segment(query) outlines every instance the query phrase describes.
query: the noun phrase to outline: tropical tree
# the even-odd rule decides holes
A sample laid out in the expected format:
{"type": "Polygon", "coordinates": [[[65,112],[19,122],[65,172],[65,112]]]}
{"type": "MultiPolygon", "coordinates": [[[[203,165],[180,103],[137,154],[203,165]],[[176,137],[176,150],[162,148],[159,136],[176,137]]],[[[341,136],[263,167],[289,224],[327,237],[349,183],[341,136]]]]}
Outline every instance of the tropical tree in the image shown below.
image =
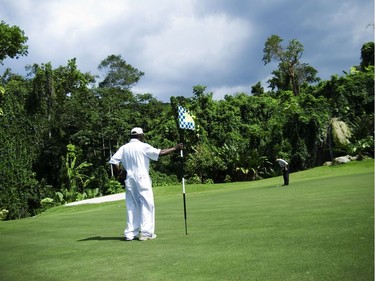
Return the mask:
{"type": "Polygon", "coordinates": [[[3,104],[4,114],[0,118],[0,180],[0,209],[7,210],[7,218],[12,219],[25,217],[37,214],[42,209],[41,200],[45,197],[49,197],[52,193],[51,187],[44,181],[39,179],[34,170],[36,160],[40,151],[38,135],[39,128],[28,115],[25,107],[30,89],[30,85],[27,80],[19,76],[8,73],[5,88],[5,93],[3,104]]]}
{"type": "Polygon", "coordinates": [[[104,77],[99,84],[99,88],[93,90],[99,101],[98,111],[100,122],[99,127],[102,146],[105,157],[110,157],[113,149],[118,148],[125,140],[124,130],[129,129],[135,122],[131,120],[137,119],[142,114],[133,109],[136,105],[136,100],[131,89],[141,78],[145,74],[129,64],[119,55],[110,55],[99,63],[98,70],[102,72],[104,77]]]}
{"type": "Polygon", "coordinates": [[[110,55],[100,63],[98,69],[106,74],[103,80],[99,85],[100,87],[109,88],[118,88],[128,90],[138,82],[140,78],[145,74],[129,64],[127,64],[125,60],[119,55],[110,55]]]}
{"type": "Polygon", "coordinates": [[[65,166],[68,186],[68,189],[71,193],[73,198],[75,199],[77,193],[83,193],[90,181],[92,181],[94,177],[92,176],[88,176],[86,173],[87,168],[92,166],[92,164],[85,161],[79,164],[77,162],[77,151],[76,146],[72,144],[67,144],[67,153],[65,162],[65,166]]]}
{"type": "Polygon", "coordinates": [[[203,85],[197,85],[193,87],[193,96],[190,101],[191,105],[191,110],[194,114],[198,122],[197,131],[199,135],[199,139],[204,142],[208,139],[212,139],[212,135],[215,133],[215,129],[216,123],[213,121],[216,117],[216,110],[217,102],[213,100],[213,92],[206,93],[205,91],[207,87],[203,85]]]}
{"type": "MultiPolygon", "coordinates": [[[[3,64],[3,62],[7,57],[14,58],[18,59],[18,56],[28,55],[28,47],[25,43],[27,42],[28,38],[24,35],[24,31],[17,26],[10,26],[3,21],[1,21],[0,24],[0,64],[3,64]]],[[[3,114],[2,104],[4,100],[5,90],[4,85],[0,84],[0,116],[4,115],[3,114]]]]}
{"type": "Polygon", "coordinates": [[[361,70],[365,70],[366,67],[370,66],[374,66],[374,42],[368,42],[363,45],[361,49],[361,61],[360,68],[361,70]]]}
{"type": "Polygon", "coordinates": [[[333,75],[330,80],[321,82],[316,89],[315,93],[325,97],[329,100],[332,110],[332,117],[336,117],[341,119],[346,122],[350,122],[356,116],[361,116],[374,113],[374,66],[370,66],[362,71],[358,71],[354,69],[349,73],[346,73],[345,76],[340,77],[337,75],[333,75]]]}
{"type": "Polygon", "coordinates": [[[212,183],[217,180],[220,172],[225,171],[226,167],[225,163],[223,161],[219,156],[218,149],[215,147],[207,143],[199,144],[193,147],[194,153],[188,154],[188,159],[186,162],[186,170],[190,173],[190,177],[198,176],[200,183],[212,183]]]}
{"type": "Polygon", "coordinates": [[[66,144],[73,141],[78,142],[83,142],[80,134],[86,135],[91,126],[85,127],[88,123],[93,124],[92,117],[90,121],[91,113],[95,114],[94,105],[92,105],[92,98],[90,98],[88,87],[93,81],[92,75],[82,73],[78,70],[75,58],[68,61],[67,66],[60,66],[54,70],[51,63],[39,64],[28,66],[30,81],[32,87],[26,103],[26,108],[30,118],[37,128],[39,147],[41,147],[38,159],[34,165],[37,174],[39,178],[44,178],[57,189],[61,186],[60,172],[61,168],[60,158],[66,153],[66,144]]]}
{"type": "Polygon", "coordinates": [[[279,61],[278,70],[273,72],[274,77],[269,81],[272,89],[276,87],[280,90],[292,90],[295,97],[299,94],[304,83],[311,83],[316,82],[320,79],[316,77],[317,71],[306,63],[301,63],[300,60],[304,51],[304,47],[298,40],[294,39],[290,40],[287,46],[283,47],[280,43],[284,40],[277,35],[272,35],[267,40],[263,49],[264,55],[262,60],[266,65],[272,61],[279,61]]]}
{"type": "Polygon", "coordinates": [[[18,59],[19,56],[28,55],[28,46],[25,44],[29,38],[25,36],[23,29],[22,31],[18,26],[10,26],[3,21],[1,21],[0,24],[0,63],[3,64],[3,62],[7,57],[14,58],[18,59]]]}

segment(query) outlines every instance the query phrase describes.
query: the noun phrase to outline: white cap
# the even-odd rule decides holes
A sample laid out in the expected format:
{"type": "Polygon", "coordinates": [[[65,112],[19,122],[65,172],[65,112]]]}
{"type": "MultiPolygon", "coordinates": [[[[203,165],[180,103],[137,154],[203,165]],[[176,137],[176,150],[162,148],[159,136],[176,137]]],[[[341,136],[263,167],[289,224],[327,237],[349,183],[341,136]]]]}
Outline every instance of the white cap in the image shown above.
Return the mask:
{"type": "Polygon", "coordinates": [[[143,132],[142,128],[138,127],[136,127],[131,130],[131,135],[138,135],[143,134],[143,132]]]}

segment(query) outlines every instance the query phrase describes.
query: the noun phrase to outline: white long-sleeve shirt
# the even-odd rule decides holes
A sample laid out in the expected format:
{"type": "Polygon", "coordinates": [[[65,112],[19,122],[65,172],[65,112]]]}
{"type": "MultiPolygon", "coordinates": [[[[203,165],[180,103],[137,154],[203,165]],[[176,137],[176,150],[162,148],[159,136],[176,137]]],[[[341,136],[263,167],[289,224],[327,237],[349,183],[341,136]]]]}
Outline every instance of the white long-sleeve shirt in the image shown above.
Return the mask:
{"type": "Polygon", "coordinates": [[[281,168],[285,168],[288,164],[289,163],[282,159],[276,159],[277,162],[281,168]]]}
{"type": "Polygon", "coordinates": [[[149,164],[150,160],[158,161],[158,160],[161,149],[157,149],[146,143],[142,142],[137,139],[131,139],[130,142],[120,147],[118,151],[111,157],[109,163],[114,164],[118,164],[121,162],[123,166],[129,175],[144,175],[149,174],[149,164]]]}

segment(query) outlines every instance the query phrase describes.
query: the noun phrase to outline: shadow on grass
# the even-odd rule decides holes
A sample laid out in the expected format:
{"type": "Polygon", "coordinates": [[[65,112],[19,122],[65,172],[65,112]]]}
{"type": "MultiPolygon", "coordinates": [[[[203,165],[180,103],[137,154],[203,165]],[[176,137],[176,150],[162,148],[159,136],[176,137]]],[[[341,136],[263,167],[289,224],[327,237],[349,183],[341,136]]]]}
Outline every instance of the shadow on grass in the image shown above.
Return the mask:
{"type": "Polygon", "coordinates": [[[95,237],[90,237],[78,240],[77,241],[77,242],[92,241],[116,241],[114,240],[121,241],[125,241],[124,237],[107,237],[97,236],[93,236],[95,237]]]}

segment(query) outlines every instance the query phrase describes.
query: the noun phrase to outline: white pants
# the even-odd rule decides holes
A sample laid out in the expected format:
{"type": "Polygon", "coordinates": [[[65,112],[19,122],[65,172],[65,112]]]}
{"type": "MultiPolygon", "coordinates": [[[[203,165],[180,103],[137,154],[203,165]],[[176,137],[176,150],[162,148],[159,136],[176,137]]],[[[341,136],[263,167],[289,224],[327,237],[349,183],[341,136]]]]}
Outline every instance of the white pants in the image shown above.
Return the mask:
{"type": "Polygon", "coordinates": [[[129,239],[132,239],[139,234],[147,236],[154,234],[155,228],[155,213],[154,200],[151,180],[149,175],[128,175],[125,181],[126,191],[126,204],[127,224],[124,232],[124,236],[129,239]]]}

